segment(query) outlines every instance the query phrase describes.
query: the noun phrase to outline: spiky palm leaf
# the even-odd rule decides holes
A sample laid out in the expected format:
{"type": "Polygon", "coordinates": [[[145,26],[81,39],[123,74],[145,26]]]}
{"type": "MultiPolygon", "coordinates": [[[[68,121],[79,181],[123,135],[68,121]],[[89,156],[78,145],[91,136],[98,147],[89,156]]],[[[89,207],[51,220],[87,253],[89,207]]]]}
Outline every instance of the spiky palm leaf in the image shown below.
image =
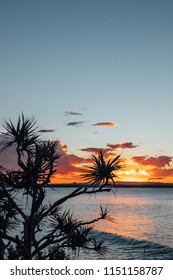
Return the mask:
{"type": "Polygon", "coordinates": [[[76,248],[81,248],[85,249],[90,248],[91,243],[93,240],[93,227],[78,227],[72,232],[71,236],[70,234],[68,240],[70,247],[74,250],[78,249],[76,248]]]}
{"type": "Polygon", "coordinates": [[[34,118],[28,118],[30,119],[25,118],[23,114],[21,115],[23,116],[19,116],[18,121],[16,126],[15,127],[11,120],[7,121],[4,122],[3,127],[6,129],[8,137],[9,140],[7,142],[3,143],[2,150],[9,148],[15,144],[17,145],[18,149],[23,149],[21,150],[25,151],[31,146],[35,143],[37,142],[39,136],[36,132],[37,127],[35,127],[36,122],[34,118]]]}
{"type": "Polygon", "coordinates": [[[94,244],[92,244],[95,251],[101,255],[103,255],[107,253],[108,251],[107,247],[104,245],[104,240],[97,239],[93,239],[92,242],[94,244]]]}
{"type": "Polygon", "coordinates": [[[11,192],[21,188],[22,174],[22,172],[20,170],[18,171],[9,170],[4,168],[4,172],[2,174],[1,172],[1,177],[4,183],[9,187],[14,187],[10,189],[11,192]]]}
{"type": "Polygon", "coordinates": [[[117,177],[115,173],[115,171],[116,171],[123,167],[122,166],[119,161],[120,155],[119,155],[112,159],[109,159],[107,162],[105,159],[102,150],[98,155],[98,156],[93,155],[92,158],[92,165],[87,167],[82,175],[83,179],[93,186],[98,186],[102,183],[106,184],[107,186],[110,182],[114,184],[112,185],[115,185],[114,178],[117,177]]]}
{"type": "Polygon", "coordinates": [[[80,222],[72,216],[74,215],[69,211],[71,210],[68,210],[62,213],[56,213],[50,217],[50,222],[49,227],[52,228],[56,229],[56,231],[60,231],[64,233],[70,233],[75,230],[78,226],[80,222]]]}
{"type": "Polygon", "coordinates": [[[5,233],[12,231],[17,227],[19,220],[18,222],[17,213],[16,209],[14,209],[11,203],[6,198],[4,193],[1,193],[0,202],[0,230],[5,233]]]}
{"type": "Polygon", "coordinates": [[[56,172],[55,168],[58,164],[58,160],[61,156],[57,150],[57,142],[53,141],[46,141],[44,142],[36,143],[33,149],[32,148],[32,152],[27,161],[26,164],[28,172],[28,179],[31,178],[39,183],[41,183],[45,181],[46,180],[49,173],[51,175],[56,172]]]}

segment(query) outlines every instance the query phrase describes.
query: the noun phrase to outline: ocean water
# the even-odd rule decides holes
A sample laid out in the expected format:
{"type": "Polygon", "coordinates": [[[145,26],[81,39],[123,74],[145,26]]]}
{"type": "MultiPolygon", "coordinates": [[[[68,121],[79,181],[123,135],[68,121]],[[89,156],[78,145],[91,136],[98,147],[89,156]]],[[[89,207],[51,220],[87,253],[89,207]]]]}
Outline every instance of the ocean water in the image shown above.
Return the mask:
{"type": "MultiPolygon", "coordinates": [[[[109,215],[115,220],[113,222],[102,220],[95,224],[95,236],[105,241],[105,245],[107,248],[107,255],[99,256],[94,253],[85,255],[82,251],[77,258],[81,259],[119,259],[123,260],[132,259],[173,259],[173,189],[169,188],[118,188],[114,193],[102,193],[95,195],[81,195],[67,201],[64,205],[64,209],[70,209],[74,214],[74,216],[84,221],[88,221],[98,217],[100,209],[100,205],[109,209],[109,215]]],[[[48,190],[48,200],[52,202],[65,195],[73,191],[73,189],[66,189],[58,188],[54,190],[48,190]]]]}

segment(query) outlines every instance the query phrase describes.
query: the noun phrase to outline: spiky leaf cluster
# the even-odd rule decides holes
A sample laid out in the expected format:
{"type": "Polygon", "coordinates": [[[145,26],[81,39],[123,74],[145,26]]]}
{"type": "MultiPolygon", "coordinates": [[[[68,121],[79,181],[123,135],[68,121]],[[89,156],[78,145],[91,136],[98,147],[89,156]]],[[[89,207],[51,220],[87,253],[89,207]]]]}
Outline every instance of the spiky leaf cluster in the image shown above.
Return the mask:
{"type": "MultiPolygon", "coordinates": [[[[72,198],[85,194],[99,193],[105,191],[110,191],[110,188],[105,188],[101,187],[96,189],[88,188],[84,186],[77,187],[64,197],[57,197],[56,201],[52,203],[45,202],[47,191],[52,175],[58,170],[58,162],[61,155],[59,154],[56,141],[42,141],[38,133],[38,129],[34,118],[25,118],[23,113],[19,118],[15,126],[12,121],[5,121],[4,126],[6,130],[7,141],[2,144],[1,151],[14,147],[16,154],[18,166],[16,170],[8,170],[0,165],[0,259],[21,259],[25,260],[32,259],[65,259],[70,258],[72,251],[75,255],[82,250],[93,250],[101,254],[105,253],[105,248],[102,240],[97,240],[93,233],[93,224],[101,220],[107,219],[113,221],[109,215],[107,208],[100,207],[100,215],[89,221],[81,221],[75,218],[73,213],[68,210],[63,210],[63,204],[72,198]]],[[[84,175],[91,185],[98,186],[104,180],[107,185],[110,181],[114,182],[114,171],[120,169],[119,160],[119,156],[114,159],[106,162],[101,151],[99,157],[92,156],[93,164],[84,175]]]]}
{"type": "Polygon", "coordinates": [[[119,159],[121,155],[117,155],[115,158],[111,159],[111,158],[106,161],[106,160],[102,151],[100,151],[98,155],[99,156],[93,155],[92,158],[92,164],[91,166],[87,166],[82,175],[82,178],[89,184],[90,184],[95,187],[100,186],[101,182],[102,183],[105,185],[109,185],[109,183],[113,183],[114,187],[115,185],[115,183],[114,178],[117,177],[115,173],[118,170],[122,168],[122,166],[119,159]]]}

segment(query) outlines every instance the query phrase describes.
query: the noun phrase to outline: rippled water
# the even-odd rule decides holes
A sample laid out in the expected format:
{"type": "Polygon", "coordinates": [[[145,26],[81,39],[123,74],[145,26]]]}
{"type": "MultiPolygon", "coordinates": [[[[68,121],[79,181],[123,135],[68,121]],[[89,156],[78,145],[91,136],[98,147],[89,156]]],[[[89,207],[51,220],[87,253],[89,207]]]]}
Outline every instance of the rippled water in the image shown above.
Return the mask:
{"type": "MultiPolygon", "coordinates": [[[[111,217],[115,219],[114,223],[105,220],[95,224],[96,234],[98,237],[104,239],[109,253],[102,258],[113,259],[173,259],[173,189],[167,188],[163,189],[149,188],[121,188],[116,191],[116,196],[112,193],[102,193],[90,196],[84,195],[71,199],[66,203],[65,207],[71,209],[78,218],[86,221],[98,216],[99,212],[99,206],[108,207],[111,217]]],[[[71,189],[57,189],[54,191],[49,189],[48,200],[53,202],[58,198],[67,194],[73,190],[71,189]]],[[[79,257],[91,259],[96,257],[95,255],[85,256],[83,255],[79,257]]]]}

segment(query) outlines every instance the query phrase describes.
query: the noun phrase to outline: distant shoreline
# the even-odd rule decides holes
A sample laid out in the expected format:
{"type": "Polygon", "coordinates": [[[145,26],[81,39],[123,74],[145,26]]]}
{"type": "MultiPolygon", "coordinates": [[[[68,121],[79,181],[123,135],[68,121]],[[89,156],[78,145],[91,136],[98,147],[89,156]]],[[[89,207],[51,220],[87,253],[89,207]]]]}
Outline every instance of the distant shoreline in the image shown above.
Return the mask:
{"type": "MultiPolygon", "coordinates": [[[[115,188],[173,188],[173,183],[156,183],[138,182],[118,182],[115,184],[115,188]]],[[[85,184],[79,183],[75,183],[67,184],[69,183],[65,183],[61,184],[50,184],[51,187],[56,188],[68,188],[85,187],[83,186],[90,188],[91,186],[85,184]]]]}

